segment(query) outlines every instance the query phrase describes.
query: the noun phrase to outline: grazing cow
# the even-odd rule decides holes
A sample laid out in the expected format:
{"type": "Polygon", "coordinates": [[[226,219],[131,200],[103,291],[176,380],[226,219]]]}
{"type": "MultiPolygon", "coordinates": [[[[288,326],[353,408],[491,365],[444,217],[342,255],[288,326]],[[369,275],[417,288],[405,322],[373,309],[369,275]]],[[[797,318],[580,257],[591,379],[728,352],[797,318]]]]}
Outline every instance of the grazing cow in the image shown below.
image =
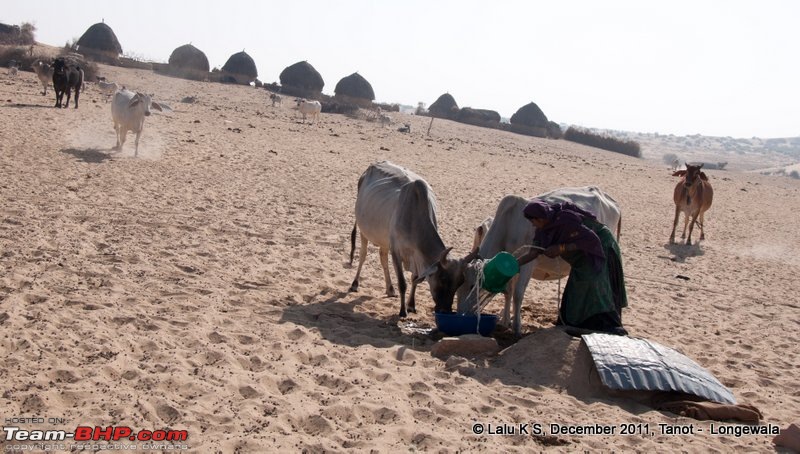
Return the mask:
{"type": "Polygon", "coordinates": [[[405,123],[403,127],[398,128],[397,131],[398,131],[402,133],[409,133],[411,132],[411,128],[410,124],[406,123],[405,123]]]}
{"type": "Polygon", "coordinates": [[[53,69],[50,64],[43,62],[45,61],[37,60],[31,65],[33,69],[40,81],[43,87],[43,91],[42,95],[46,97],[47,86],[52,82],[53,78],[53,69]]]}
{"type": "Polygon", "coordinates": [[[277,105],[282,105],[282,98],[279,94],[271,93],[269,97],[270,98],[272,107],[274,107],[277,105]]]}
{"type": "Polygon", "coordinates": [[[300,98],[296,100],[296,105],[303,117],[304,123],[307,117],[307,116],[311,116],[312,120],[316,120],[321,112],[321,105],[319,101],[308,101],[305,99],[300,98]]]}
{"type": "Polygon", "coordinates": [[[119,90],[119,86],[113,82],[107,82],[104,80],[98,80],[97,85],[101,93],[104,94],[106,98],[106,102],[108,102],[108,99],[112,96],[119,90]]]}
{"type": "MultiPolygon", "coordinates": [[[[531,245],[536,232],[535,227],[524,216],[523,211],[529,200],[518,196],[510,195],[503,198],[499,204],[490,227],[483,237],[478,253],[480,257],[491,258],[501,251],[515,252],[521,247],[531,245]]],[[[504,292],[505,300],[502,322],[509,327],[510,315],[510,305],[513,300],[514,312],[513,328],[516,336],[521,336],[521,307],[525,291],[531,278],[538,280],[553,280],[568,276],[571,269],[570,265],[561,258],[551,259],[541,254],[536,260],[523,266],[519,274],[509,281],[504,292]]],[[[621,213],[618,203],[610,196],[598,188],[591,187],[562,188],[536,196],[551,203],[571,202],[597,216],[598,220],[614,231],[616,229],[618,239],[621,231],[621,213]]],[[[465,278],[465,282],[458,290],[458,311],[462,313],[467,312],[476,305],[474,289],[477,276],[475,268],[469,265],[465,278]]],[[[474,236],[479,237],[478,230],[474,236]]],[[[485,222],[480,228],[485,227],[485,222]]]]}
{"type": "Polygon", "coordinates": [[[145,117],[151,114],[151,107],[159,111],[169,110],[169,106],[153,101],[150,95],[130,91],[123,88],[115,93],[112,103],[111,109],[117,140],[114,150],[121,151],[125,141],[128,131],[136,133],[135,146],[135,156],[138,156],[138,147],[139,141],[143,128],[145,117]]]}
{"type": "Polygon", "coordinates": [[[415,312],[415,290],[417,285],[427,278],[437,312],[452,307],[452,301],[456,290],[463,280],[465,265],[474,258],[474,253],[468,254],[466,258],[453,260],[446,257],[452,248],[446,248],[437,230],[435,197],[428,185],[422,178],[410,171],[384,160],[369,166],[359,179],[355,210],[356,221],[351,234],[351,246],[350,263],[352,264],[357,229],[361,228],[361,244],[358,270],[349,291],[357,291],[361,269],[366,258],[367,246],[370,241],[378,246],[385,279],[387,295],[394,296],[388,265],[388,255],[391,251],[401,295],[400,317],[405,317],[408,311],[415,312]],[[407,308],[405,297],[406,283],[403,271],[406,266],[412,273],[412,282],[407,308]]]}
{"type": "Polygon", "coordinates": [[[681,239],[686,238],[686,244],[691,245],[691,236],[695,222],[699,224],[701,233],[700,240],[704,240],[704,214],[711,206],[713,199],[713,190],[705,173],[700,170],[704,165],[695,165],[685,164],[686,170],[677,171],[672,175],[681,177],[674,190],[673,199],[676,206],[672,232],[669,240],[672,245],[675,241],[675,231],[682,211],[685,215],[684,227],[681,239]],[[686,236],[686,230],[691,215],[691,221],[688,238],[686,236]]]}
{"type": "Polygon", "coordinates": [[[53,72],[53,83],[56,94],[56,103],[54,107],[61,108],[63,96],[66,92],[66,101],[63,105],[64,109],[68,107],[72,89],[75,88],[75,107],[77,110],[80,91],[83,84],[84,74],[83,70],[78,66],[68,62],[63,58],[57,58],[52,62],[53,72]]]}

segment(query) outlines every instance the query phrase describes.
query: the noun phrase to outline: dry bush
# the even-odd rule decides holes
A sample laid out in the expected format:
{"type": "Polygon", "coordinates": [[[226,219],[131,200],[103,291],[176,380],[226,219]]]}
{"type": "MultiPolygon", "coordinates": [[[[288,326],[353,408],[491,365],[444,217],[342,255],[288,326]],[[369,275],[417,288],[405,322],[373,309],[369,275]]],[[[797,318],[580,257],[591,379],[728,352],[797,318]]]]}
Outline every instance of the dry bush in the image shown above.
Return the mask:
{"type": "Polygon", "coordinates": [[[375,103],[372,104],[375,106],[381,108],[382,111],[387,112],[399,112],[400,108],[399,104],[376,103],[375,103]]]}
{"type": "Polygon", "coordinates": [[[20,70],[30,71],[32,63],[36,60],[36,56],[30,56],[30,52],[27,48],[15,46],[8,46],[10,47],[0,48],[0,66],[7,67],[13,62],[15,61],[20,70]]]}
{"type": "Polygon", "coordinates": [[[23,23],[21,26],[0,24],[0,44],[13,45],[30,45],[35,44],[35,35],[36,27],[30,23],[23,23]]]}
{"type": "Polygon", "coordinates": [[[622,140],[573,127],[569,127],[564,134],[564,139],[582,144],[623,154],[634,157],[641,158],[641,148],[638,142],[632,141],[622,140]]]}

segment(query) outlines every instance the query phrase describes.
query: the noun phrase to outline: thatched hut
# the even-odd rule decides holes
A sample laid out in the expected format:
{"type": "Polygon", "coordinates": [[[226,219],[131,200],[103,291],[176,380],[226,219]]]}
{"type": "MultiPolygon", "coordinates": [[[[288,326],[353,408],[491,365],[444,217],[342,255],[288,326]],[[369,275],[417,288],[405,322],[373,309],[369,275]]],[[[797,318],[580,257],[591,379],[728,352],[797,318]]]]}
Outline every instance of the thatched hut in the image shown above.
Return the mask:
{"type": "Polygon", "coordinates": [[[91,58],[105,63],[118,64],[118,57],[122,52],[122,48],[116,36],[110,26],[104,23],[96,23],[88,28],[86,32],[81,36],[77,43],[77,51],[91,58]]]}
{"type": "Polygon", "coordinates": [[[248,84],[253,81],[258,77],[256,66],[254,61],[246,52],[242,51],[231,56],[222,68],[223,76],[223,81],[228,82],[244,84],[248,84]]]}
{"type": "Polygon", "coordinates": [[[363,107],[370,107],[375,97],[373,89],[370,83],[363,77],[356,72],[341,79],[337,84],[334,90],[335,98],[343,102],[353,103],[363,107]]]}
{"type": "Polygon", "coordinates": [[[431,116],[435,117],[451,119],[457,115],[459,108],[453,96],[448,93],[445,93],[438,98],[434,103],[430,105],[428,111],[431,116]]]}
{"type": "Polygon", "coordinates": [[[324,85],[324,80],[318,71],[306,61],[301,61],[285,68],[279,76],[282,92],[290,95],[308,98],[319,99],[324,85]]]}
{"type": "Polygon", "coordinates": [[[548,119],[539,107],[535,103],[532,102],[518,109],[516,113],[512,115],[510,121],[511,125],[511,130],[518,133],[540,137],[546,137],[550,135],[548,132],[551,127],[548,119]]]}
{"type": "Polygon", "coordinates": [[[466,107],[459,110],[455,118],[456,121],[479,126],[497,128],[501,119],[499,112],[483,109],[475,109],[468,107],[466,107]]]}
{"type": "Polygon", "coordinates": [[[169,65],[176,68],[189,69],[202,72],[208,72],[210,68],[209,62],[206,56],[202,51],[190,44],[186,44],[175,49],[170,56],[168,61],[169,65]]]}
{"type": "Polygon", "coordinates": [[[175,49],[170,56],[167,65],[159,64],[153,64],[153,70],[160,71],[179,77],[195,80],[206,80],[209,76],[209,70],[210,66],[207,58],[205,54],[191,44],[186,44],[175,49]]]}

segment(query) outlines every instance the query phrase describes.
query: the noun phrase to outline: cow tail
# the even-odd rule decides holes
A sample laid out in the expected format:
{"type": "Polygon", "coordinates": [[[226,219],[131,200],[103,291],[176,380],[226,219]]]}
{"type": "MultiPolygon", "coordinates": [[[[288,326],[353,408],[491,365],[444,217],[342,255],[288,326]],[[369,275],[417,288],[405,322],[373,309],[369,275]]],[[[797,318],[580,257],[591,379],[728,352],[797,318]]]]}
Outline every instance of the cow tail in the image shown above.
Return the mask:
{"type": "Polygon", "coordinates": [[[621,234],[621,226],[622,216],[621,213],[618,221],[617,232],[617,242],[619,242],[621,234]]]}
{"type": "Polygon", "coordinates": [[[354,225],[351,234],[351,243],[350,262],[350,266],[352,266],[353,261],[354,257],[355,243],[357,227],[357,223],[354,223],[354,225]]]}

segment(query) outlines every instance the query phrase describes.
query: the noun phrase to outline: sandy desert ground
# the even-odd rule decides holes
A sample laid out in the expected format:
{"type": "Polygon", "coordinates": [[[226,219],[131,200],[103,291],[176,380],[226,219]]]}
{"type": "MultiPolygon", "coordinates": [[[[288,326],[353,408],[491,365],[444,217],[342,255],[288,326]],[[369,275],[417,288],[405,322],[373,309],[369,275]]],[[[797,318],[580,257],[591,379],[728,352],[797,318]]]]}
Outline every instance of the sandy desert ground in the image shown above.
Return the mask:
{"type": "MultiPolygon", "coordinates": [[[[524,338],[493,358],[439,360],[429,353],[434,341],[407,328],[431,328],[433,303],[425,283],[418,290],[418,314],[398,320],[399,299],[386,297],[376,250],[371,248],[358,293],[346,292],[356,271],[348,265],[357,177],[371,162],[388,159],[424,176],[437,194],[441,235],[457,256],[467,254],[474,226],[491,214],[504,194],[531,196],[562,186],[598,185],[618,199],[624,211],[621,240],[630,304],[623,317],[630,333],[677,349],[710,370],[741,402],[758,406],[768,423],[784,427],[800,418],[800,327],[798,222],[800,218],[800,180],[709,170],[716,201],[706,216],[706,240],[695,246],[669,245],[675,178],[661,165],[563,141],[545,140],[436,119],[427,137],[428,118],[395,114],[392,128],[341,115],[323,114],[318,122],[302,124],[286,99],[282,107],[268,107],[268,92],[254,88],[187,81],[142,71],[100,66],[100,72],[121,85],[152,93],[175,111],[148,117],[136,159],[131,136],[122,153],[110,151],[115,142],[109,106],[92,84],[81,96],[79,109],[53,109],[54,95],[42,96],[34,73],[0,77],[0,403],[3,417],[64,417],[64,424],[22,426],[69,430],[79,425],[127,425],[137,429],[187,429],[190,452],[429,452],[633,451],[690,452],[775,451],[770,436],[660,435],[658,423],[710,425],[589,389],[578,342],[551,327],[556,313],[556,283],[538,283],[528,289],[524,310],[524,338]],[[650,424],[652,436],[508,436],[472,434],[473,423],[650,424]],[[395,131],[403,122],[412,124],[410,135],[395,131]],[[186,96],[198,97],[193,105],[179,102],[186,96]]],[[[499,297],[488,310],[500,313],[499,297]]]]}

